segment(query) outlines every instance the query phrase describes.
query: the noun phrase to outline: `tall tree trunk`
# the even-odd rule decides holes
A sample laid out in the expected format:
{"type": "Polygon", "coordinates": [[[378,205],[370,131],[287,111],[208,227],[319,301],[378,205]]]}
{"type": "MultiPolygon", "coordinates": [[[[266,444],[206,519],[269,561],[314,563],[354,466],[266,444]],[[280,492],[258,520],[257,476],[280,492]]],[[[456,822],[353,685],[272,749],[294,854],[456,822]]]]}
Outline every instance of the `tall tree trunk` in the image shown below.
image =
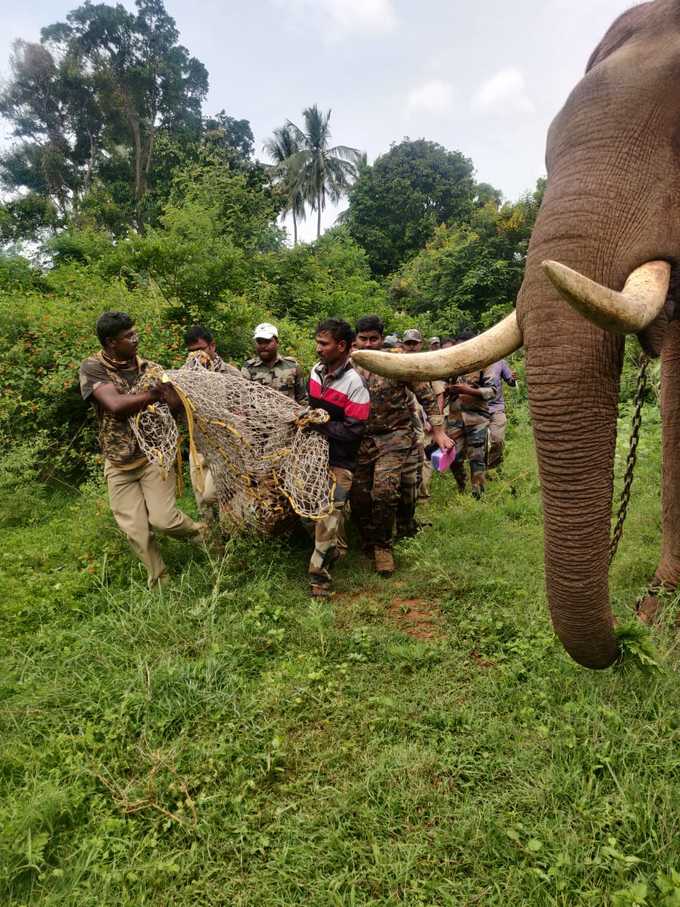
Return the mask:
{"type": "Polygon", "coordinates": [[[317,241],[320,237],[321,229],[321,190],[319,190],[317,197],[317,241]]]}
{"type": "Polygon", "coordinates": [[[86,168],[83,190],[83,195],[86,195],[90,191],[92,179],[94,169],[97,150],[97,141],[95,136],[90,132],[90,152],[86,168]]]}
{"type": "Polygon", "coordinates": [[[297,226],[296,213],[293,207],[292,214],[293,219],[294,239],[294,248],[297,244],[298,240],[297,226]]]}
{"type": "Polygon", "coordinates": [[[134,153],[134,185],[135,215],[138,229],[143,233],[143,225],[141,219],[141,215],[140,206],[143,193],[143,157],[141,133],[140,125],[138,119],[133,115],[129,113],[128,120],[133,137],[134,153]]]}
{"type": "Polygon", "coordinates": [[[134,150],[134,190],[136,226],[140,233],[144,233],[144,226],[141,216],[141,202],[144,192],[144,157],[141,132],[140,117],[130,100],[126,86],[120,86],[116,92],[121,101],[132,137],[134,150]]]}

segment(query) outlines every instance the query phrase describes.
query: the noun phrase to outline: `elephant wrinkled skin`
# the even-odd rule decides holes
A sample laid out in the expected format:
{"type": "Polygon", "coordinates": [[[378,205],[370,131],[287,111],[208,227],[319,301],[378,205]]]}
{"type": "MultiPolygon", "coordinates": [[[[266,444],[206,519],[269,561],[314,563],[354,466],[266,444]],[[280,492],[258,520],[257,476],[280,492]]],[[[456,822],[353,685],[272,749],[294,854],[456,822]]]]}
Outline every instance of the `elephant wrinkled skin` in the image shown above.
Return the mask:
{"type": "Polygon", "coordinates": [[[539,465],[545,518],[545,567],[549,604],[554,627],[571,656],[585,667],[605,668],[618,657],[608,590],[608,557],[617,415],[624,337],[596,326],[573,309],[560,295],[541,266],[547,260],[554,260],[615,291],[621,291],[632,272],[646,263],[668,262],[671,267],[671,299],[658,318],[639,335],[645,349],[662,357],[663,473],[663,545],[654,583],[674,589],[680,579],[680,325],[672,319],[680,258],[680,0],[652,0],[624,13],[611,27],[589,60],[585,75],[551,125],[547,142],[547,187],[529,247],[524,281],[518,297],[516,315],[526,353],[528,392],[539,465]]]}

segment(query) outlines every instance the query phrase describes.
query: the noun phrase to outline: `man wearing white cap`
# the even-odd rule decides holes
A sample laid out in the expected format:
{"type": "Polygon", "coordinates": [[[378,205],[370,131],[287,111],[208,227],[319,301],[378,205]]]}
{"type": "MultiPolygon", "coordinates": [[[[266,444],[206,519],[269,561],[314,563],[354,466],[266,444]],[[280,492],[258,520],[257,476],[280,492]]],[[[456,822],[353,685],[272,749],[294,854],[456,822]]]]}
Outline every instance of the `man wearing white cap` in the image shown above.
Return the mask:
{"type": "Polygon", "coordinates": [[[260,323],[254,330],[253,337],[257,355],[247,360],[241,370],[243,376],[280,392],[302,404],[306,404],[307,397],[304,373],[294,357],[280,355],[278,347],[278,329],[272,323],[260,323]]]}

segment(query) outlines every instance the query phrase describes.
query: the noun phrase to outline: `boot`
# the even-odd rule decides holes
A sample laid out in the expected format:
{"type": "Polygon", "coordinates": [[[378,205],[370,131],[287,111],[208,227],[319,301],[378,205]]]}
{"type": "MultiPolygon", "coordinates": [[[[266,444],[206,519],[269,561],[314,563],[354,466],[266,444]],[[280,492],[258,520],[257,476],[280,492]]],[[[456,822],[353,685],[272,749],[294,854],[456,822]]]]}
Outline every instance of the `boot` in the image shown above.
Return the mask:
{"type": "Polygon", "coordinates": [[[464,493],[466,489],[466,476],[465,469],[463,464],[454,463],[450,470],[454,476],[459,492],[464,493]]]}
{"type": "Polygon", "coordinates": [[[376,546],[374,550],[374,554],[375,568],[376,572],[385,577],[392,575],[395,570],[395,565],[392,552],[390,549],[380,548],[376,546]]]}

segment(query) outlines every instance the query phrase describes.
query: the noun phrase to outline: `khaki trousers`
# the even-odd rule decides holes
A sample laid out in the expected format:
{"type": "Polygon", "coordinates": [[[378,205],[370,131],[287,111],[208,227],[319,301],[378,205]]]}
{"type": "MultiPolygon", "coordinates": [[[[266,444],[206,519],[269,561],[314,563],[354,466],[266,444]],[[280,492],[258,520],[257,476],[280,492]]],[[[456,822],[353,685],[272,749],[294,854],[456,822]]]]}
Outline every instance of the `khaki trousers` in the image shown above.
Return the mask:
{"type": "Polygon", "coordinates": [[[217,503],[217,496],[214,478],[203,454],[197,451],[195,455],[190,454],[190,476],[196,502],[202,517],[207,520],[213,520],[215,516],[214,507],[217,503]],[[201,469],[203,478],[203,491],[200,490],[201,469]]]}
{"type": "Polygon", "coordinates": [[[489,425],[489,439],[488,468],[494,468],[499,466],[502,461],[507,423],[507,418],[504,411],[499,411],[491,414],[489,425]]]}
{"type": "Polygon", "coordinates": [[[132,469],[122,469],[106,460],[104,472],[108,487],[110,506],[118,526],[126,536],[132,549],[147,569],[149,586],[153,586],[167,572],[153,532],[162,532],[174,538],[194,538],[199,535],[200,526],[178,508],[176,501],[174,468],[164,479],[159,468],[148,462],[132,469]]]}

